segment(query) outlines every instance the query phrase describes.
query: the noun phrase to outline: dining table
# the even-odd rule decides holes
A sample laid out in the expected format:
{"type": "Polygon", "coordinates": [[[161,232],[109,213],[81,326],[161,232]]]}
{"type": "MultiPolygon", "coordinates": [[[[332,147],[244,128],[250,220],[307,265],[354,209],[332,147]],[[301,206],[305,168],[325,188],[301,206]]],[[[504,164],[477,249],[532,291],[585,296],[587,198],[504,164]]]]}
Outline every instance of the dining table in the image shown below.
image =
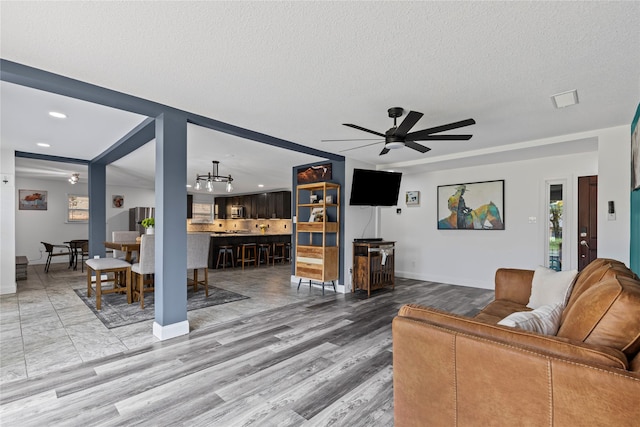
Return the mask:
{"type": "Polygon", "coordinates": [[[140,248],[140,242],[115,242],[105,241],[104,246],[108,249],[116,250],[120,251],[125,252],[125,260],[130,263],[132,259],[132,252],[139,252],[140,248]]]}
{"type": "Polygon", "coordinates": [[[70,241],[62,242],[67,245],[70,251],[70,257],[69,268],[73,268],[73,270],[77,270],[78,257],[81,256],[85,245],[89,243],[87,239],[75,239],[70,241]]]}

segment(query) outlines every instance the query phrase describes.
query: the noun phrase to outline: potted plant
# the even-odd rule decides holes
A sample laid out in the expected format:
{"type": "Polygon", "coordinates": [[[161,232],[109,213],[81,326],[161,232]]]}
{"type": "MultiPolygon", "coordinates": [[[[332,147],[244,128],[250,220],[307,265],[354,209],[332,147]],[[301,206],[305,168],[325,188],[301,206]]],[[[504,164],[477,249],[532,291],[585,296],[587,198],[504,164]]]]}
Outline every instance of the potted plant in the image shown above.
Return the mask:
{"type": "Polygon", "coordinates": [[[146,218],[141,221],[141,225],[146,228],[146,234],[154,234],[154,231],[155,221],[153,217],[150,217],[146,218]]]}

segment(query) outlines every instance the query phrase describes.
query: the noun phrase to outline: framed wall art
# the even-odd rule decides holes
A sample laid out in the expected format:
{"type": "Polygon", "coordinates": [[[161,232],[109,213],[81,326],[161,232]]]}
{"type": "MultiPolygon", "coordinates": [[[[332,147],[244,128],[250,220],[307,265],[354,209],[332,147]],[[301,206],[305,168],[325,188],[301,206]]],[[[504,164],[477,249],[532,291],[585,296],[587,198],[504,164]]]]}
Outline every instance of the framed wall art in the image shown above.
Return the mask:
{"type": "Polygon", "coordinates": [[[115,208],[123,208],[124,204],[124,196],[122,195],[112,195],[112,206],[115,208]]]}
{"type": "MultiPolygon", "coordinates": [[[[640,190],[640,136],[639,121],[640,115],[637,113],[632,123],[631,130],[632,128],[631,137],[631,190],[640,190]]],[[[640,113],[640,106],[638,112],[640,113]]]]}
{"type": "Polygon", "coordinates": [[[327,163],[328,164],[310,166],[305,168],[299,168],[297,171],[297,184],[305,184],[309,183],[318,182],[330,181],[332,178],[332,163],[327,163]]]}
{"type": "Polygon", "coordinates": [[[420,192],[418,191],[407,191],[405,195],[405,199],[407,207],[408,206],[418,206],[420,203],[420,192]]]}
{"type": "Polygon", "coordinates": [[[504,180],[491,181],[457,184],[437,186],[438,230],[453,230],[457,229],[472,230],[504,230],[504,180]]]}
{"type": "Polygon", "coordinates": [[[47,191],[41,190],[24,190],[20,189],[19,192],[19,210],[47,210],[47,205],[48,201],[47,196],[47,191]]]}

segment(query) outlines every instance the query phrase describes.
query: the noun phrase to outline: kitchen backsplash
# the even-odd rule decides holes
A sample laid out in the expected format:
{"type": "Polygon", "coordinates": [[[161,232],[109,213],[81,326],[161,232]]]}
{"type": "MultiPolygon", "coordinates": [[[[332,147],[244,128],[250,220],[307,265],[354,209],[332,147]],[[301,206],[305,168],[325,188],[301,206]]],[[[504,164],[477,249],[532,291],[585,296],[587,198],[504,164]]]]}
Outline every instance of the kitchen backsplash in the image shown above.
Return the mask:
{"type": "Polygon", "coordinates": [[[203,224],[201,223],[191,224],[191,220],[187,219],[187,232],[220,232],[229,231],[241,233],[248,233],[261,234],[260,225],[267,226],[265,234],[291,234],[292,226],[292,219],[234,219],[216,220],[212,223],[203,224]]]}

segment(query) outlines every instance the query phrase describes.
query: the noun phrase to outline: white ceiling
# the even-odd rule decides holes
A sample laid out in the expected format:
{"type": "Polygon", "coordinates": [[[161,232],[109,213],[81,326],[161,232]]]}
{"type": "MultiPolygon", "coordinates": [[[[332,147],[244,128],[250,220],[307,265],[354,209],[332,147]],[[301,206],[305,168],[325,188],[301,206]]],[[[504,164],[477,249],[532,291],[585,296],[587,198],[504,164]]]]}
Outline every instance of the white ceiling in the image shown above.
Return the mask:
{"type": "MultiPolygon", "coordinates": [[[[501,161],[549,153],[521,143],[630,123],[639,99],[640,41],[640,2],[180,2],[1,2],[1,58],[141,97],[307,146],[335,152],[361,145],[363,141],[325,142],[321,139],[368,138],[368,134],[340,125],[349,122],[382,132],[392,125],[386,109],[396,106],[425,113],[413,131],[473,117],[478,124],[463,129],[475,136],[468,142],[437,141],[426,144],[433,150],[424,154],[405,148],[378,157],[382,144],[346,151],[343,155],[378,165],[438,167],[449,167],[452,154],[460,158],[470,153],[463,163],[487,162],[487,153],[499,151],[501,161]],[[564,109],[554,109],[549,95],[577,88],[581,103],[564,109]]],[[[34,143],[47,138],[55,143],[46,153],[90,160],[141,122],[143,117],[35,91],[2,82],[2,142],[23,151],[44,153],[34,143]],[[66,112],[70,117],[61,123],[45,115],[52,107],[66,112]]],[[[290,166],[318,160],[190,125],[188,177],[211,170],[211,160],[221,160],[220,173],[233,175],[236,187],[247,184],[246,191],[263,181],[267,189],[290,187],[290,166]]],[[[152,183],[152,146],[148,145],[108,168],[108,179],[119,174],[152,183]]],[[[569,153],[594,149],[595,143],[567,140],[567,146],[556,151],[569,153]]],[[[23,173],[31,163],[19,158],[16,173],[23,173]]]]}

